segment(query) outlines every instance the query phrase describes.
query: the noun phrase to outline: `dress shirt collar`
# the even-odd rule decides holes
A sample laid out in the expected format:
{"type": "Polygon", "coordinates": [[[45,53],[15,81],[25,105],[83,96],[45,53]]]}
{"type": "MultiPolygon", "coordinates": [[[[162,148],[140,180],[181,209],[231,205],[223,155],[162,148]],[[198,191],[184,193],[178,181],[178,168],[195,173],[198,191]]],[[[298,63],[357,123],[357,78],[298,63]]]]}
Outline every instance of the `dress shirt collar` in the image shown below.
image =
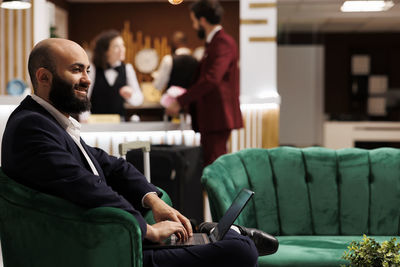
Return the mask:
{"type": "Polygon", "coordinates": [[[181,48],[177,48],[174,53],[177,55],[189,55],[191,54],[191,50],[189,48],[185,47],[179,47],[181,48]]]}
{"type": "Polygon", "coordinates": [[[206,41],[206,43],[210,43],[217,32],[221,30],[222,28],[222,26],[221,25],[217,25],[207,36],[206,41]]]}
{"type": "Polygon", "coordinates": [[[40,97],[34,94],[33,93],[32,98],[35,101],[50,113],[67,132],[75,137],[79,140],[80,138],[80,131],[81,127],[80,123],[70,116],[68,118],[64,115],[52,105],[51,104],[40,97]]]}

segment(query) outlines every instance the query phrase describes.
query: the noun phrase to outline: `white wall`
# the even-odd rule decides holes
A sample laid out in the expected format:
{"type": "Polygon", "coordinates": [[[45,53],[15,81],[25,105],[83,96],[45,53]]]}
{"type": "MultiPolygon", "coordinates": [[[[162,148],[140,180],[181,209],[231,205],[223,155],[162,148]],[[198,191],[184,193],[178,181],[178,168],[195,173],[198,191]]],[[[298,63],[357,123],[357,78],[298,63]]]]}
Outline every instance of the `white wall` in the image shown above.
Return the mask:
{"type": "Polygon", "coordinates": [[[302,147],[313,145],[322,145],[322,131],[324,115],[323,113],[324,63],[324,50],[322,46],[303,45],[305,46],[278,46],[278,92],[281,97],[280,122],[280,144],[285,145],[293,145],[302,147]]]}
{"type": "Polygon", "coordinates": [[[36,44],[40,41],[42,40],[50,37],[50,26],[49,9],[46,0],[34,0],[33,5],[34,3],[34,44],[36,44]]]}
{"type": "Polygon", "coordinates": [[[276,0],[268,1],[273,6],[260,8],[252,8],[250,4],[256,2],[252,0],[240,0],[240,78],[241,104],[271,104],[269,103],[279,104],[280,99],[277,92],[276,61],[276,51],[277,45],[276,41],[277,27],[277,13],[276,0]],[[254,41],[253,38],[264,38],[264,41],[254,41]],[[266,23],[259,23],[251,22],[257,20],[262,20],[266,23]],[[243,23],[243,21],[251,21],[248,23],[243,23]]]}

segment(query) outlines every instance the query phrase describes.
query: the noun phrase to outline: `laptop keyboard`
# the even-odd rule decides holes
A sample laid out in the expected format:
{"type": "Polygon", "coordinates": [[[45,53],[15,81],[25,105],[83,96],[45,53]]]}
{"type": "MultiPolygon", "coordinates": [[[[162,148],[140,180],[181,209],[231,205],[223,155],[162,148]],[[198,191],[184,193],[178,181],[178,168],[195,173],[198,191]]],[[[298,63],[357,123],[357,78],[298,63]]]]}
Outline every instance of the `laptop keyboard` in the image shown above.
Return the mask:
{"type": "Polygon", "coordinates": [[[209,240],[208,236],[206,234],[202,234],[196,233],[198,234],[193,234],[193,236],[189,238],[186,242],[183,242],[180,240],[174,235],[171,236],[171,244],[175,244],[194,245],[198,245],[210,243],[209,240]]]}

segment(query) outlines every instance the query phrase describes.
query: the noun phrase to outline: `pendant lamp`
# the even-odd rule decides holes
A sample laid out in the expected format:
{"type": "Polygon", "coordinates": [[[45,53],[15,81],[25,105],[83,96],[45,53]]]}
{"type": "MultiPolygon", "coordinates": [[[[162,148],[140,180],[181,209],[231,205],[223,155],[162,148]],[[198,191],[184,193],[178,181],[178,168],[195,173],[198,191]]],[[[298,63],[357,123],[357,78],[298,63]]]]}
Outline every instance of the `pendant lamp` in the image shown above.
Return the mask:
{"type": "Polygon", "coordinates": [[[31,3],[30,0],[3,0],[1,3],[0,7],[2,8],[9,9],[27,9],[31,7],[31,3]]]}

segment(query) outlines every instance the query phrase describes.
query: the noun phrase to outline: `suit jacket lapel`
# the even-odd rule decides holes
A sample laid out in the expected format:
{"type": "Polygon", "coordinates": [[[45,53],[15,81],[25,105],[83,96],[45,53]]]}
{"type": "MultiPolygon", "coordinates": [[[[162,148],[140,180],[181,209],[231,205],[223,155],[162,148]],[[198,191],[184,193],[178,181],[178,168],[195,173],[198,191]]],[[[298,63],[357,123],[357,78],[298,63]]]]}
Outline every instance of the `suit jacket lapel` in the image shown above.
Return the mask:
{"type": "MultiPolygon", "coordinates": [[[[80,142],[85,150],[89,157],[93,163],[96,169],[99,174],[100,177],[104,177],[104,174],[100,165],[95,157],[93,156],[88,148],[88,145],[84,142],[82,138],[80,138],[80,142]]],[[[91,172],[92,170],[90,169],[90,165],[89,168],[91,172]]]]}

